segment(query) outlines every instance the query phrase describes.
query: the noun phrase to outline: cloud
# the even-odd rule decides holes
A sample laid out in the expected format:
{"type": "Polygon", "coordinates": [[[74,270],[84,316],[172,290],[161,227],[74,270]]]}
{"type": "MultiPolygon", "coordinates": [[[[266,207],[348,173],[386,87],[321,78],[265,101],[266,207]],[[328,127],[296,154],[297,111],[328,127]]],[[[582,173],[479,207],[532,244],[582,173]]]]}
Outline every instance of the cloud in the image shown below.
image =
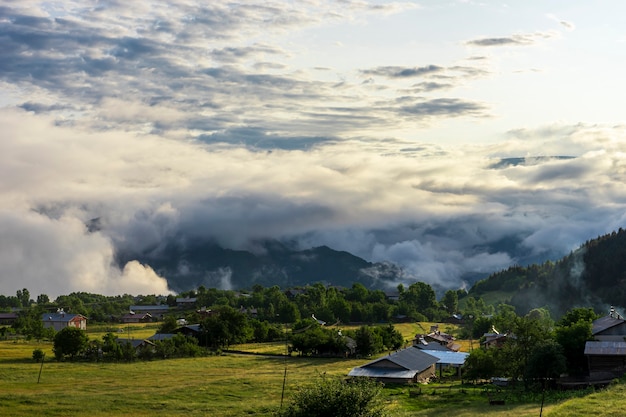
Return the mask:
{"type": "MultiPolygon", "coordinates": [[[[350,38],[417,6],[412,2],[313,1],[296,3],[251,1],[242,3],[171,1],[165,8],[150,2],[50,2],[27,0],[0,7],[0,123],[3,139],[0,143],[0,277],[0,294],[25,287],[52,295],[74,291],[150,293],[166,292],[165,280],[147,266],[132,261],[118,268],[116,254],[122,248],[156,254],[169,243],[206,239],[234,249],[250,249],[258,239],[278,239],[306,247],[324,245],[378,261],[392,260],[405,268],[404,280],[420,279],[452,288],[463,286],[468,279],[515,262],[528,262],[562,255],[590,237],[624,226],[625,126],[509,120],[498,115],[494,63],[484,55],[410,54],[394,55],[392,50],[406,46],[403,38],[374,60],[363,59],[350,38]],[[332,50],[338,42],[349,47],[338,56],[332,50]]],[[[558,36],[556,32],[522,32],[500,38],[474,37],[466,46],[531,45],[558,36]]],[[[207,271],[206,282],[229,287],[228,271],[207,271]]]]}
{"type": "Polygon", "coordinates": [[[486,116],[486,106],[480,103],[472,102],[459,99],[449,98],[439,98],[400,107],[402,111],[408,114],[418,116],[436,116],[445,115],[454,117],[463,116],[486,116]]]}
{"type": "Polygon", "coordinates": [[[486,37],[470,40],[465,42],[466,45],[483,47],[506,46],[525,46],[534,44],[542,40],[554,38],[560,35],[556,32],[533,32],[535,33],[515,34],[504,37],[486,37]]]}
{"type": "Polygon", "coordinates": [[[444,68],[436,65],[428,65],[430,66],[421,67],[405,68],[393,66],[381,67],[373,69],[363,70],[363,74],[368,75],[377,75],[394,78],[414,77],[427,75],[444,71],[444,68]]]}

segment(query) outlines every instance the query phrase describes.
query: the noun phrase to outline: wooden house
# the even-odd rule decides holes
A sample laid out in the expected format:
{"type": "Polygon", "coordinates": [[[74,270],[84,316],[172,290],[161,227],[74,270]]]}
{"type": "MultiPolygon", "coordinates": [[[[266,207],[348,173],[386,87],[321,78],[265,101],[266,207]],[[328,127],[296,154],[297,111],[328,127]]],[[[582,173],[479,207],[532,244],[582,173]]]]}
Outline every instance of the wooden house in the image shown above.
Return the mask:
{"type": "Polygon", "coordinates": [[[133,311],[128,312],[130,313],[125,314],[122,318],[122,323],[144,323],[151,322],[152,320],[152,315],[149,313],[137,313],[133,311]]]}

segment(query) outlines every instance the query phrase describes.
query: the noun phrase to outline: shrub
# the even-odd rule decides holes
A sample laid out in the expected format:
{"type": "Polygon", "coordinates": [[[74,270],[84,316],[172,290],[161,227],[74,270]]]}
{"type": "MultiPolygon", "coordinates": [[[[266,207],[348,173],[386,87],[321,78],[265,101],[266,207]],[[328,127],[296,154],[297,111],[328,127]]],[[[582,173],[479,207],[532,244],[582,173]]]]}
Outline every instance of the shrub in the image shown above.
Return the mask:
{"type": "Polygon", "coordinates": [[[37,348],[38,349],[33,350],[32,357],[34,361],[39,362],[43,360],[45,356],[45,354],[41,349],[37,348]]]}
{"type": "Polygon", "coordinates": [[[286,409],[279,413],[279,417],[325,417],[329,416],[338,417],[382,417],[387,416],[381,396],[382,384],[364,378],[345,381],[339,379],[323,377],[311,385],[299,389],[286,409]]]}

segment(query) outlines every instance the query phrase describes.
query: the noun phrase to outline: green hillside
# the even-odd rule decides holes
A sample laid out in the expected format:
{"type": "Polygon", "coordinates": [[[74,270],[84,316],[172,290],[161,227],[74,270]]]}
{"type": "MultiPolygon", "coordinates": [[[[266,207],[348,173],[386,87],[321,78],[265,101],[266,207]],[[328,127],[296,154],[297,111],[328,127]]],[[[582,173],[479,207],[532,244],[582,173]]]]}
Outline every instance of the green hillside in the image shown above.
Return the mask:
{"type": "Polygon", "coordinates": [[[526,267],[514,266],[491,275],[487,278],[476,283],[469,292],[470,296],[483,298],[487,302],[505,302],[516,307],[518,313],[524,313],[534,308],[547,307],[557,316],[574,307],[592,307],[599,311],[608,311],[608,305],[626,308],[626,231],[620,228],[619,230],[586,242],[577,249],[557,262],[548,261],[540,265],[534,264],[526,267]]]}

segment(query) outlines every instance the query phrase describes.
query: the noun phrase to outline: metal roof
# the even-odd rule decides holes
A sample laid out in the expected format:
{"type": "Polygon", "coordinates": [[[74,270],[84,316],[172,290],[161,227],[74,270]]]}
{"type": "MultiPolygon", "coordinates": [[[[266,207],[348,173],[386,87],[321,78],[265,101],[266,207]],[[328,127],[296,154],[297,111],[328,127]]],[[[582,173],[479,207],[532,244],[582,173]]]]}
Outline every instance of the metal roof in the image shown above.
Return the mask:
{"type": "Polygon", "coordinates": [[[585,345],[584,355],[588,355],[626,356],[626,342],[608,341],[588,341],[585,345]]]}
{"type": "Polygon", "coordinates": [[[412,379],[420,371],[414,370],[401,370],[390,368],[372,368],[356,367],[349,372],[348,376],[353,377],[387,378],[408,379],[412,379]]]}
{"type": "Polygon", "coordinates": [[[68,322],[77,317],[85,318],[85,317],[79,314],[61,313],[43,313],[41,317],[43,321],[60,322],[68,322]]]}
{"type": "Polygon", "coordinates": [[[610,316],[605,316],[595,320],[592,323],[592,334],[594,335],[602,332],[610,328],[624,323],[626,321],[623,319],[615,318],[610,316]]]}
{"type": "Polygon", "coordinates": [[[421,350],[424,352],[438,359],[437,363],[444,365],[460,366],[464,365],[466,359],[469,354],[464,352],[459,352],[435,350],[421,350]]]}
{"type": "Polygon", "coordinates": [[[423,351],[452,351],[447,346],[439,344],[440,343],[434,342],[430,343],[426,342],[425,344],[421,343],[419,343],[412,346],[423,351]]]}
{"type": "Polygon", "coordinates": [[[393,363],[407,370],[411,370],[421,372],[437,362],[437,358],[419,349],[410,346],[409,348],[403,349],[377,359],[366,364],[360,367],[369,369],[376,368],[381,368],[381,362],[388,361],[393,363]]]}

